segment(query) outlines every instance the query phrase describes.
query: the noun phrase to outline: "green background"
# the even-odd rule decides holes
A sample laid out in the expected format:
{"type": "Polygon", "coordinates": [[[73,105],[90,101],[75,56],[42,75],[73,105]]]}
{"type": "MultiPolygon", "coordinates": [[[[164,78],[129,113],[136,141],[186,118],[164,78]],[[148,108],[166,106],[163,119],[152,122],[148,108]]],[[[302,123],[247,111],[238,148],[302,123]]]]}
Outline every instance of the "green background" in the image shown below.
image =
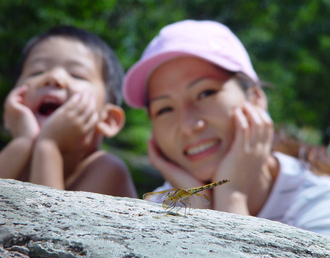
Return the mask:
{"type": "MultiPolygon", "coordinates": [[[[265,89],[269,102],[269,111],[276,125],[283,126],[292,134],[313,144],[319,143],[328,144],[329,139],[330,111],[329,69],[330,59],[330,0],[198,0],[120,0],[49,0],[45,1],[3,0],[0,4],[0,87],[1,114],[3,110],[3,101],[13,85],[13,74],[20,57],[20,53],[27,40],[55,25],[65,24],[81,27],[101,36],[114,49],[126,70],[137,60],[148,43],[164,25],[184,19],[207,19],[219,21],[230,27],[241,40],[250,54],[255,69],[261,80],[271,83],[272,87],[265,89]]],[[[146,153],[146,142],[149,138],[151,126],[144,111],[128,109],[123,103],[127,117],[126,127],[116,138],[107,140],[103,147],[115,153],[125,161],[130,168],[140,196],[143,192],[153,190],[155,186],[163,183],[159,173],[150,167],[146,153]]],[[[0,123],[0,146],[1,148],[11,139],[0,123]]]]}

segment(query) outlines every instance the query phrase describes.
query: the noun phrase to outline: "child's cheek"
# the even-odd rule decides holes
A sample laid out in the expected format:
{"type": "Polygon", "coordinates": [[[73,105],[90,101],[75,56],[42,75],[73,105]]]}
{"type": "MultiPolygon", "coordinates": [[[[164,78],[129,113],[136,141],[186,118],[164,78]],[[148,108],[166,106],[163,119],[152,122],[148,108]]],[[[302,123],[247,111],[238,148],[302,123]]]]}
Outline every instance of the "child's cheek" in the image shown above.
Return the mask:
{"type": "Polygon", "coordinates": [[[38,101],[37,100],[35,95],[36,95],[33,89],[29,88],[25,95],[24,96],[23,101],[22,103],[26,106],[30,108],[32,110],[36,109],[38,107],[36,106],[38,101]]]}

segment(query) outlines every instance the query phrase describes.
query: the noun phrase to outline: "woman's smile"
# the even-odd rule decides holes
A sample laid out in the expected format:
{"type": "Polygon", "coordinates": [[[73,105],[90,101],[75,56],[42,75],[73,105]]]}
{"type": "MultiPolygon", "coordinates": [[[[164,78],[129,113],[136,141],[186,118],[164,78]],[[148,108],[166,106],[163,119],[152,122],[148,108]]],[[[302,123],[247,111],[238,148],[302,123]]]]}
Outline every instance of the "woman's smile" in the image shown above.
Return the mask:
{"type": "Polygon", "coordinates": [[[199,143],[192,146],[189,146],[185,148],[184,153],[191,161],[196,161],[202,159],[211,155],[218,150],[221,144],[221,141],[218,139],[212,139],[210,140],[205,140],[199,143]]]}

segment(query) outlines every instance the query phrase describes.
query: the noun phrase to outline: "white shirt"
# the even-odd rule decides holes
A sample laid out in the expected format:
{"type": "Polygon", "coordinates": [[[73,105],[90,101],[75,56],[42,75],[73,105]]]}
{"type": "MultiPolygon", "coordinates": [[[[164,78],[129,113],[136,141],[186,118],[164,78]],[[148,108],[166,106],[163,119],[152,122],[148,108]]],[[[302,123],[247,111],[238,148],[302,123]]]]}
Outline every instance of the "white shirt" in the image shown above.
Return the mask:
{"type": "MultiPolygon", "coordinates": [[[[273,154],[278,160],[280,164],[280,170],[270,194],[265,204],[257,216],[258,217],[282,222],[283,223],[307,230],[330,236],[330,176],[318,176],[310,171],[306,164],[293,157],[277,152],[273,154]]],[[[163,186],[157,188],[155,191],[167,190],[173,188],[167,181],[163,186]]]]}
{"type": "Polygon", "coordinates": [[[279,160],[280,166],[280,170],[274,185],[269,196],[258,217],[279,221],[283,223],[307,230],[327,235],[330,235],[330,177],[326,176],[317,176],[310,171],[307,166],[297,159],[281,153],[274,153],[274,156],[279,160]]]}

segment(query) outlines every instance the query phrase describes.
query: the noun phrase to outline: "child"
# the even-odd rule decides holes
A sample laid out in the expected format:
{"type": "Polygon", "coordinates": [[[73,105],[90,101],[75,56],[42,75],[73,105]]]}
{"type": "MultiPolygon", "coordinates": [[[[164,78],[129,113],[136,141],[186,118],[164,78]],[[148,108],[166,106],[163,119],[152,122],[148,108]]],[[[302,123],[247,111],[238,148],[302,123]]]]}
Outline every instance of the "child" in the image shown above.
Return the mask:
{"type": "Polygon", "coordinates": [[[298,160],[284,154],[272,152],[273,124],[267,113],[267,100],[247,53],[240,41],[226,26],[216,22],[186,20],[164,27],[146,48],[140,60],[128,72],[124,80],[124,96],[126,103],[135,108],[146,108],[153,124],[153,136],[148,145],[148,151],[151,162],[162,174],[166,180],[165,185],[156,190],[162,190],[181,187],[190,188],[230,178],[230,183],[205,191],[211,201],[210,206],[204,207],[244,215],[251,215],[279,221],[309,230],[330,235],[330,210],[325,208],[330,205],[330,180],[320,179],[298,160]]]}
{"type": "Polygon", "coordinates": [[[136,192],[129,173],[123,162],[116,157],[99,149],[104,136],[113,138],[122,128],[125,121],[124,111],[119,107],[121,92],[122,68],[113,52],[105,42],[95,35],[83,30],[69,26],[62,26],[53,28],[31,40],[24,49],[22,61],[19,67],[19,75],[14,88],[8,96],[5,102],[4,121],[6,127],[14,138],[0,153],[0,177],[17,179],[61,189],[88,191],[112,195],[136,197],[136,192]]]}

